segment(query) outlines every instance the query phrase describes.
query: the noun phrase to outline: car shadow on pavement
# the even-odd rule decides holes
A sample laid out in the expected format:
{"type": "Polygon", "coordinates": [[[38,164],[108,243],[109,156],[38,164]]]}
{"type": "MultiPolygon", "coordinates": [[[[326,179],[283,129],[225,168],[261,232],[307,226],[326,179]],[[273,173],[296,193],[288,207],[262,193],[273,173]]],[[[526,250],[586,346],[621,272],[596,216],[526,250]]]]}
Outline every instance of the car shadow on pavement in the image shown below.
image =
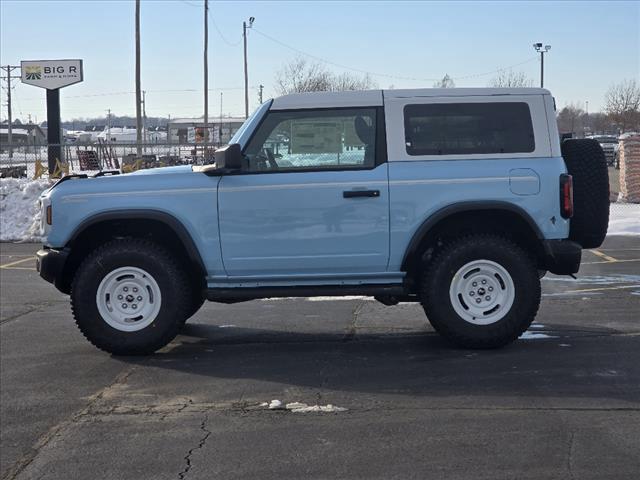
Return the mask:
{"type": "Polygon", "coordinates": [[[299,387],[319,388],[349,392],[449,396],[462,395],[508,397],[607,398],[640,404],[640,383],[632,380],[640,378],[640,363],[638,359],[638,345],[640,337],[623,335],[607,330],[576,331],[574,326],[554,326],[554,331],[530,340],[520,340],[504,348],[495,350],[467,350],[453,347],[435,333],[414,331],[378,334],[301,333],[250,328],[223,328],[211,325],[195,324],[186,326],[182,334],[168,347],[149,358],[125,360],[163,369],[215,379],[248,379],[286,384],[299,387]]]}

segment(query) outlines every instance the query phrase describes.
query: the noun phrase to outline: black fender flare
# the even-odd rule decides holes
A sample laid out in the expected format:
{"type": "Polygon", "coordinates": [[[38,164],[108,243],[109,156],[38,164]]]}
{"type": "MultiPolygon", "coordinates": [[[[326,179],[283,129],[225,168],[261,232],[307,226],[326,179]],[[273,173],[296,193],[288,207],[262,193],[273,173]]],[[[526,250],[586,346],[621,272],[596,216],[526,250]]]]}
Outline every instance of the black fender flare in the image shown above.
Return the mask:
{"type": "Polygon", "coordinates": [[[102,212],[87,218],[76,227],[68,240],[67,245],[71,244],[88,228],[92,226],[105,221],[122,220],[152,220],[160,222],[164,224],[173,231],[184,246],[190,261],[201,270],[203,276],[206,275],[206,269],[201,256],[191,236],[183,223],[174,216],[166,212],[153,209],[121,209],[102,212]]]}
{"type": "Polygon", "coordinates": [[[435,226],[441,221],[452,215],[460,213],[482,210],[507,211],[516,214],[526,222],[540,241],[545,238],[538,226],[528,213],[521,207],[505,201],[470,201],[453,204],[443,207],[427,218],[418,228],[412,237],[406,250],[403,259],[401,269],[403,271],[407,271],[409,262],[414,256],[423,240],[435,226]]]}

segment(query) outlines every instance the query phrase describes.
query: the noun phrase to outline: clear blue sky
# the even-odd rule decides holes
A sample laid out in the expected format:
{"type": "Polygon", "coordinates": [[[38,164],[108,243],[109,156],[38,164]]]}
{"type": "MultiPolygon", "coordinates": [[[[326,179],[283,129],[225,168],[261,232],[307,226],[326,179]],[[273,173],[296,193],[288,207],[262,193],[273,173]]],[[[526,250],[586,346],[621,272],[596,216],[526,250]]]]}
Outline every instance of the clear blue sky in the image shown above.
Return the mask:
{"type": "MultiPolygon", "coordinates": [[[[373,77],[380,87],[432,87],[432,79],[449,73],[459,86],[486,86],[494,74],[473,76],[526,61],[513,69],[539,82],[539,63],[531,44],[538,41],[553,45],[545,60],[545,86],[552,91],[560,107],[570,102],[589,103],[590,112],[601,108],[607,88],[613,83],[632,78],[640,79],[640,1],[508,2],[328,2],[270,2],[210,1],[209,47],[210,51],[210,115],[220,114],[220,88],[223,88],[223,114],[243,114],[242,20],[255,16],[255,30],[249,33],[250,109],[257,107],[257,84],[265,85],[265,98],[275,95],[273,78],[282,65],[297,56],[296,52],[262,35],[268,36],[301,51],[350,68],[388,75],[373,77]],[[425,79],[412,81],[401,77],[425,79]]],[[[134,1],[65,1],[0,0],[0,62],[4,65],[31,59],[83,58],[85,82],[62,89],[62,119],[103,116],[109,107],[116,115],[135,114],[134,83],[134,1]]],[[[147,93],[148,116],[202,116],[202,74],[203,0],[143,0],[141,8],[142,84],[147,93]]],[[[45,119],[44,90],[19,83],[14,90],[14,115],[26,119],[29,112],[40,121],[45,119]]],[[[2,91],[2,118],[6,118],[6,92],[2,91]]],[[[329,69],[340,72],[345,70],[328,64],[329,69]]]]}

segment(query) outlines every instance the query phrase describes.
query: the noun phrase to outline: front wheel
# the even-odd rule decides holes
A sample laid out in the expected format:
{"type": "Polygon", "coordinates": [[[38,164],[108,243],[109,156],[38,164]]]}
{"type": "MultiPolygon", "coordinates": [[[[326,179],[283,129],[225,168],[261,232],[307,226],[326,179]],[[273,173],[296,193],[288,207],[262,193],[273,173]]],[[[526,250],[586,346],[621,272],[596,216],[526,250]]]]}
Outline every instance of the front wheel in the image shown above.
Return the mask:
{"type": "Polygon", "coordinates": [[[184,271],[164,248],[142,239],[112,240],[98,248],[82,262],[74,278],[71,295],[72,311],[78,327],[88,340],[98,348],[117,355],[138,355],[149,354],[166,345],[175,337],[186,315],[189,304],[189,283],[184,271]]]}
{"type": "Polygon", "coordinates": [[[430,322],[437,331],[454,344],[468,348],[494,348],[503,346],[517,339],[529,326],[535,317],[540,303],[541,291],[538,270],[527,252],[507,239],[492,235],[474,235],[462,238],[446,246],[429,265],[424,274],[421,291],[421,302],[430,322]]]}

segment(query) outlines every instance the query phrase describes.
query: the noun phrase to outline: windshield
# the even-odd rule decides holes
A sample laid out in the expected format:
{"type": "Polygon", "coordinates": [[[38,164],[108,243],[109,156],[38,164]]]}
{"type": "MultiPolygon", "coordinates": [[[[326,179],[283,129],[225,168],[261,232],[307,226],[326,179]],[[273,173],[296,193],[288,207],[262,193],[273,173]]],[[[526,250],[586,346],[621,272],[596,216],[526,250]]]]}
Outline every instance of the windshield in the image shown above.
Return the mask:
{"type": "Polygon", "coordinates": [[[240,145],[243,150],[252,132],[268,110],[274,100],[270,99],[262,104],[242,125],[236,132],[230,140],[228,144],[232,144],[236,143],[240,145]]]}

